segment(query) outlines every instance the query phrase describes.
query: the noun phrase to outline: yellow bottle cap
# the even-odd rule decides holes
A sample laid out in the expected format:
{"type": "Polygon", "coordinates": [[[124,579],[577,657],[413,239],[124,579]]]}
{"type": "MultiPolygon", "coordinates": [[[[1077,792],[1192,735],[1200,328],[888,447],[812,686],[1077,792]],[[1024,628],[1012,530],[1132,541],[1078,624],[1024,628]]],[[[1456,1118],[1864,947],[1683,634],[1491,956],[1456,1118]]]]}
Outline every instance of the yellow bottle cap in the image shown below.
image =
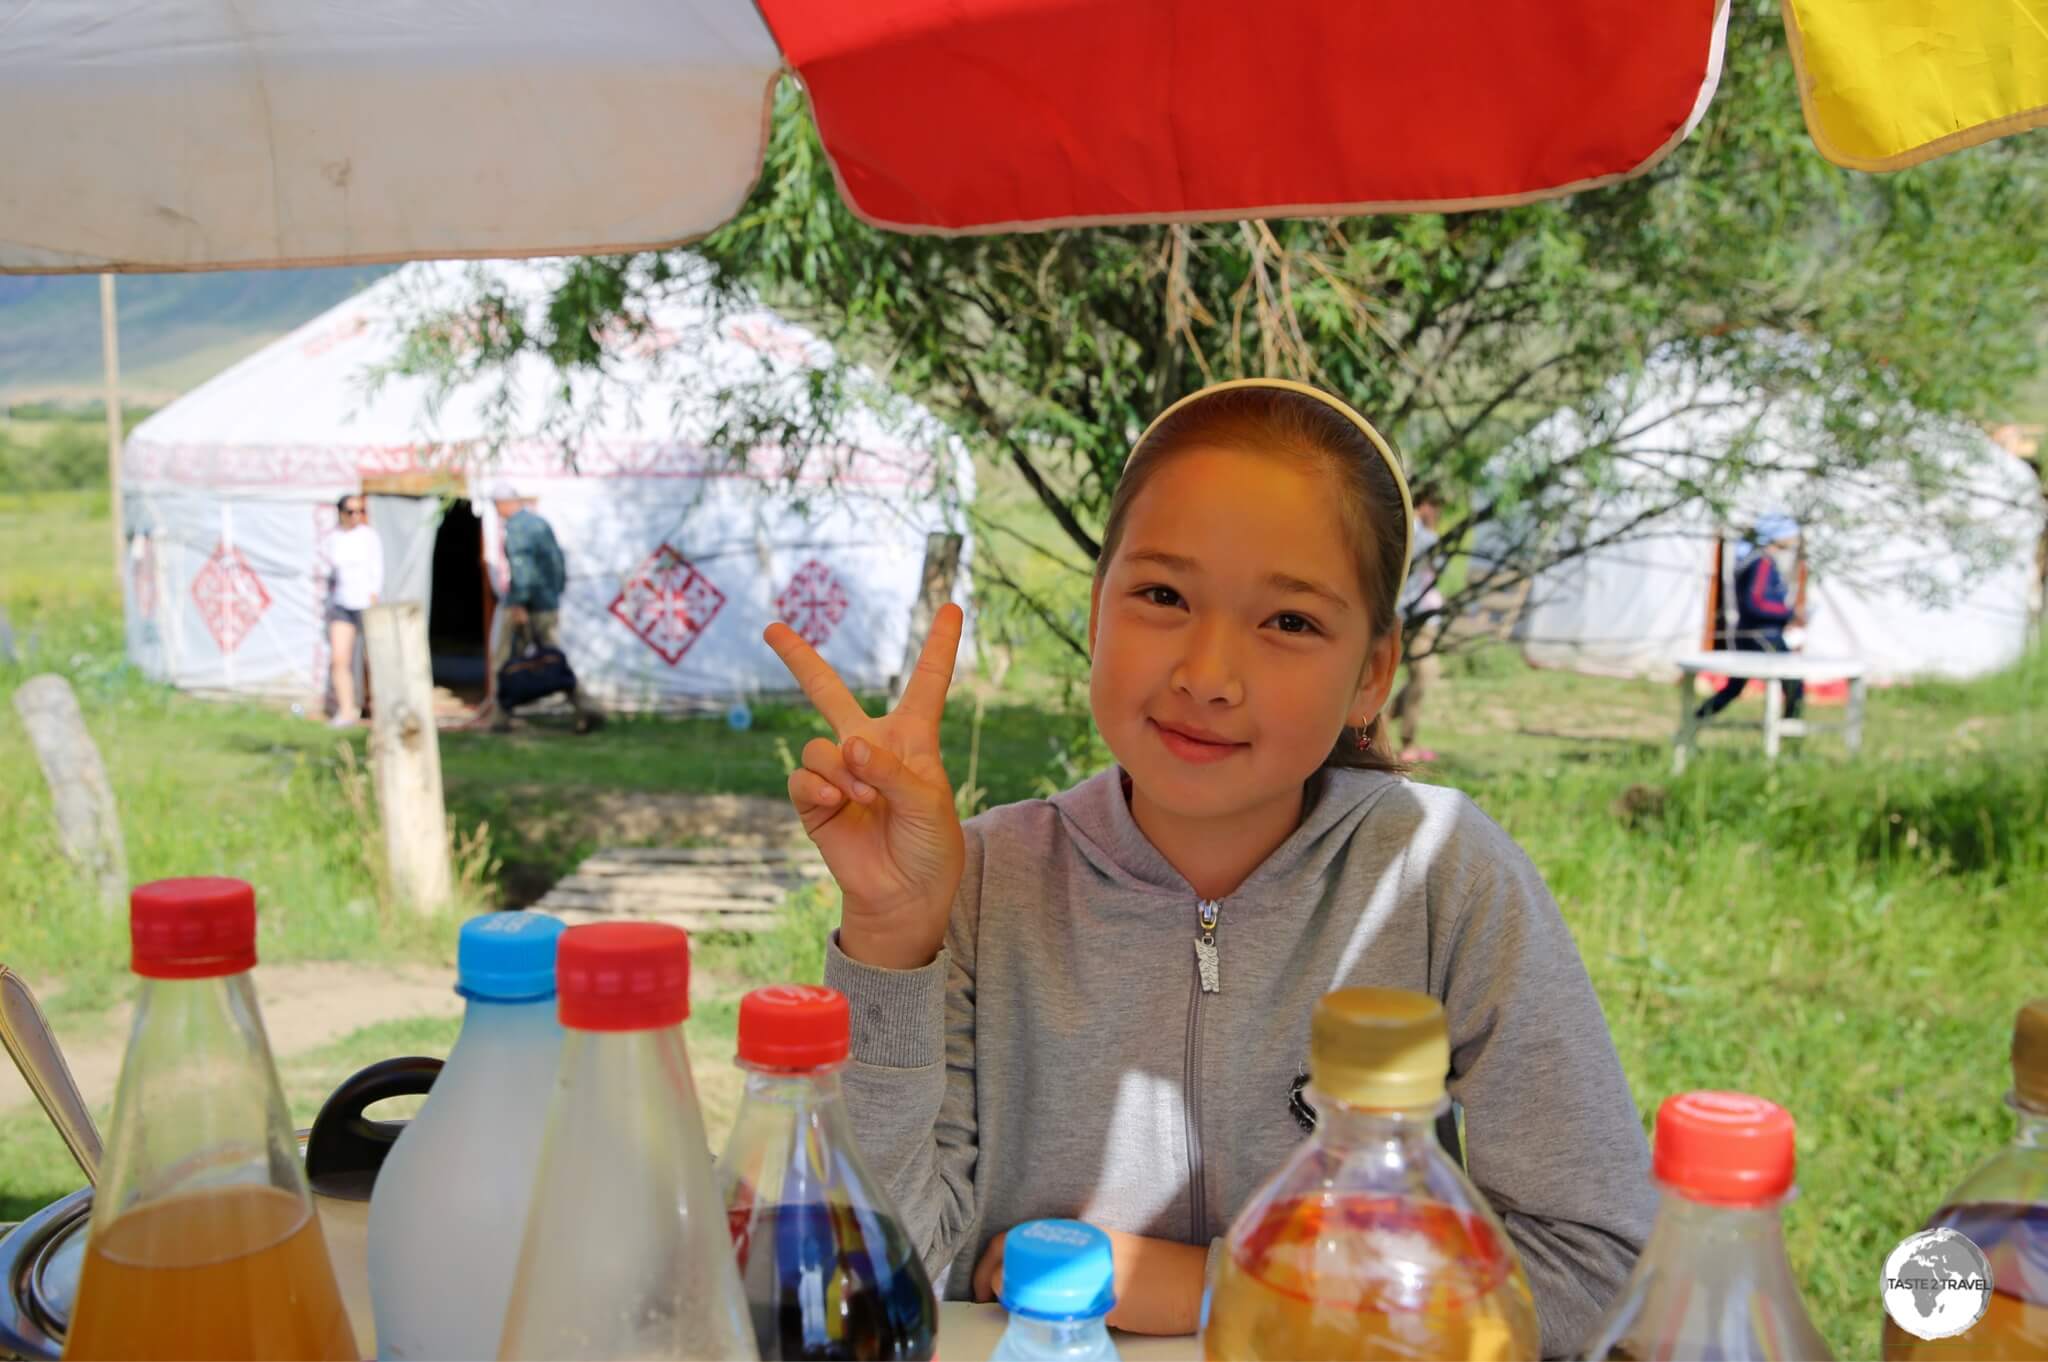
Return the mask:
{"type": "Polygon", "coordinates": [[[1397,989],[1357,988],[1329,992],[1317,1004],[1312,1021],[1310,1076],[1318,1091],[1353,1106],[1387,1109],[1431,1108],[1443,1098],[1449,1062],[1447,1027],[1441,1003],[1426,994],[1397,989]]]}
{"type": "Polygon", "coordinates": [[[2016,1017],[2011,1053],[2015,1094],[2022,1104],[2038,1110],[2048,1110],[2048,996],[2031,1000],[2022,1006],[2016,1017]]]}

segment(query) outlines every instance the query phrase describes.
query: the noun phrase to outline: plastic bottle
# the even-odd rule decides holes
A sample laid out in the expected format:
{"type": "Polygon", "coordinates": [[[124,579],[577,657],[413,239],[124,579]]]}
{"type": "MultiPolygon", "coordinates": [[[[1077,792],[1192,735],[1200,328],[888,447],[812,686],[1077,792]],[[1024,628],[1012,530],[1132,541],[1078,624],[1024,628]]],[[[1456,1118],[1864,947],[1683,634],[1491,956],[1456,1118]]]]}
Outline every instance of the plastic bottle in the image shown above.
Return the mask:
{"type": "Polygon", "coordinates": [[[1652,1171],[1663,1195],[1651,1235],[1624,1289],[1586,1346],[1586,1356],[1594,1359],[1757,1359],[1827,1359],[1833,1355],[1809,1318],[1785,1252],[1781,1210],[1792,1194],[1795,1159],[1793,1119],[1785,1109],[1760,1097],[1734,1092],[1700,1091],[1673,1095],[1658,1110],[1652,1171]]]}
{"type": "Polygon", "coordinates": [[[132,965],[142,984],[125,1057],[65,1357],[70,1358],[350,1359],[358,1357],[267,1042],[249,972],[255,966],[255,892],[239,879],[198,878],[160,881],[136,887],[131,896],[132,965]]]}
{"type": "Polygon", "coordinates": [[[558,1008],[566,1037],[499,1353],[506,1359],[754,1359],[757,1354],[695,1092],[681,1025],[688,1015],[689,942],[681,929],[652,922],[576,925],[560,935],[557,953],[558,1008]]]}
{"type": "Polygon", "coordinates": [[[1886,1318],[1883,1341],[1884,1357],[1892,1359],[2048,1359],[2048,996],[2025,1003],[2016,1017],[2011,1054],[2014,1085],[2007,1099],[2018,1119],[2013,1142],[1983,1163],[1947,1196],[1925,1227],[1959,1229],[1990,1261],[1993,1287],[1983,1318],[1962,1333],[1945,1339],[1919,1340],[1886,1318]]]}
{"type": "Polygon", "coordinates": [[[1448,1038],[1441,1004],[1427,995],[1399,990],[1347,989],[1324,996],[1312,1019],[1310,1099],[1319,1116],[1314,1133],[1239,1213],[1205,1308],[1203,1351],[1210,1359],[1535,1358],[1540,1345],[1537,1315],[1518,1257],[1497,1218],[1435,1138],[1435,1120],[1447,1108],[1448,1038]]]}
{"type": "Polygon", "coordinates": [[[1082,1221],[1055,1219],[1026,1222],[1011,1228],[1005,1236],[1000,1302],[1009,1313],[1008,1324],[991,1357],[994,1362],[1114,1362],[1118,1355],[1107,1329],[1106,1318],[1115,1305],[1112,1249],[1107,1235],[1082,1221]]]}
{"type": "Polygon", "coordinates": [[[747,1076],[745,1094],[718,1168],[739,1268],[761,1356],[767,1359],[930,1359],[934,1354],[939,1313],[930,1282],[896,1211],[859,1156],[840,1088],[839,1073],[849,1053],[848,1000],[834,989],[789,984],[755,990],[740,1001],[737,1057],[747,1076]]]}
{"type": "Polygon", "coordinates": [[[564,926],[557,919],[533,912],[499,912],[465,921],[458,936],[458,992],[468,1000],[460,1034],[424,1105],[399,1137],[377,1177],[369,1211],[368,1266],[379,1356],[388,1359],[473,1359],[496,1355],[563,1044],[555,997],[555,951],[564,926]]]}

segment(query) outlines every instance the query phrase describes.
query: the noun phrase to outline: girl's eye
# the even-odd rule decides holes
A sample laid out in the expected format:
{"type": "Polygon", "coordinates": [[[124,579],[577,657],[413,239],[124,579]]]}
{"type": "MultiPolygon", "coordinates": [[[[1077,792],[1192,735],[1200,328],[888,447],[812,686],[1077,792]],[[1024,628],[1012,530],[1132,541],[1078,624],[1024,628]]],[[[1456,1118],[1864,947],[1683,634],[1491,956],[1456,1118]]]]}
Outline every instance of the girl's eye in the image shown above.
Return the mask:
{"type": "Polygon", "coordinates": [[[1149,603],[1170,608],[1180,603],[1180,597],[1173,588],[1155,585],[1142,588],[1135,594],[1149,603]]]}
{"type": "Polygon", "coordinates": [[[1294,634],[1311,634],[1320,632],[1315,623],[1304,616],[1293,612],[1283,612],[1273,618],[1280,624],[1282,632],[1294,634]]]}

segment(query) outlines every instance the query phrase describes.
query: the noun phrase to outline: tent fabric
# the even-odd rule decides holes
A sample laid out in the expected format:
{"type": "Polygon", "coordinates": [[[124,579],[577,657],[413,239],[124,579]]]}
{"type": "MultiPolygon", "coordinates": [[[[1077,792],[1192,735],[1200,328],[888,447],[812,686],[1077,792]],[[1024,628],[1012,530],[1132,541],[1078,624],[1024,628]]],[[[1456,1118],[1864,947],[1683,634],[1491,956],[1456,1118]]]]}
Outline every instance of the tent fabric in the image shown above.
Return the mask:
{"type": "Polygon", "coordinates": [[[1789,507],[1798,513],[1808,567],[1806,653],[1859,657],[1879,684],[1929,677],[1967,678],[2004,668],[2024,654],[2041,605],[2033,568],[2044,527],[2039,485],[2032,467],[1971,427],[1942,427],[1920,451],[1934,472],[1932,492],[1917,488],[1900,465],[1815,480],[1798,425],[1785,410],[1723,382],[1699,379],[1671,361],[1653,361],[1645,375],[1614,384],[1611,423],[1594,433],[1572,412],[1559,413],[1502,455],[1502,471],[1517,460],[1539,465],[1566,458],[1595,439],[1612,440],[1617,457],[1597,487],[1580,477],[1561,477],[1545,500],[1491,520],[1471,546],[1474,573],[1578,553],[1537,572],[1510,634],[1531,664],[1619,677],[1675,680],[1677,656],[1708,646],[1718,545],[1730,556],[1759,515],[1789,507]],[[1718,519],[1709,500],[1731,507],[1727,520],[1718,519]],[[1728,457],[1747,445],[1744,462],[1728,457]]]}
{"type": "Polygon", "coordinates": [[[335,531],[334,500],[369,484],[372,526],[385,540],[388,598],[429,600],[440,496],[400,496],[390,490],[413,478],[463,487],[484,523],[485,562],[500,593],[504,588],[503,528],[485,495],[490,484],[507,477],[555,529],[569,569],[558,629],[586,691],[617,710],[699,707],[791,687],[786,671],[759,639],[768,622],[785,618],[856,688],[886,686],[903,661],[929,534],[957,532],[968,540],[953,598],[968,605],[967,568],[972,559],[964,509],[974,489],[965,448],[915,407],[874,387],[800,460],[796,452],[757,442],[736,459],[718,453],[718,432],[743,401],[769,401],[802,423],[806,373],[831,350],[809,334],[760,309],[730,313],[686,286],[654,310],[645,333],[615,345],[607,375],[578,379],[573,403],[553,401],[560,378],[542,359],[513,369],[503,388],[474,381],[439,395],[425,378],[370,380],[393,357],[403,325],[481,284],[537,308],[547,297],[551,266],[409,265],[151,416],[130,435],[124,454],[122,497],[130,539],[127,589],[129,655],[152,677],[197,690],[267,693],[300,700],[321,696],[326,675],[324,544],[335,531]]]}
{"type": "Polygon", "coordinates": [[[730,218],[761,169],[773,83],[788,62],[804,79],[848,203],[868,220],[906,230],[987,231],[1077,223],[1478,207],[1570,192],[1642,171],[1674,146],[1703,112],[1717,80],[1727,0],[1550,0],[1546,4],[1324,5],[1295,2],[1251,12],[1235,0],[762,0],[618,0],[596,7],[516,0],[331,5],[313,0],[173,0],[115,7],[106,0],[45,0],[8,11],[0,51],[0,127],[15,129],[0,190],[0,272],[167,271],[620,251],[692,240],[730,218]]]}
{"type": "Polygon", "coordinates": [[[0,201],[0,270],[52,272],[113,270],[168,271],[614,251],[699,236],[735,213],[759,173],[778,52],[749,0],[609,0],[603,5],[564,5],[548,0],[360,0],[342,6],[309,0],[162,0],[140,5],[89,0],[6,6],[0,28],[0,127],[10,130],[0,201]]]}
{"type": "Polygon", "coordinates": [[[1822,155],[1855,171],[1885,171],[1911,166],[1952,151],[2048,124],[2048,3],[2037,0],[1835,0],[1781,0],[1809,132],[1822,155]]]}
{"type": "Polygon", "coordinates": [[[1539,5],[1500,5],[1479,0],[1423,5],[1277,5],[1251,15],[1240,0],[1119,0],[1083,6],[1060,0],[763,0],[762,11],[808,91],[848,204],[869,222],[900,230],[979,231],[1031,226],[1496,206],[1600,185],[1645,170],[1678,143],[1705,109],[1716,82],[1727,12],[1720,0],[1561,0],[1539,5]]]}

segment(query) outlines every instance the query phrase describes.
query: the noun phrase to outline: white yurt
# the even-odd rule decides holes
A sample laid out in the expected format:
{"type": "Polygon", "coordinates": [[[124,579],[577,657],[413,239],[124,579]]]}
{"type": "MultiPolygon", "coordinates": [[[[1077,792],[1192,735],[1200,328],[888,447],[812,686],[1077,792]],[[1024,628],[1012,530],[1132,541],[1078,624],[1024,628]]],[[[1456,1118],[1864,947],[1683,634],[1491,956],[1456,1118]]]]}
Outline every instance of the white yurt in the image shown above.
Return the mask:
{"type": "Polygon", "coordinates": [[[1538,567],[1502,621],[1533,665],[1618,677],[1673,679],[1678,655],[1711,648],[1719,624],[1733,627],[1735,571],[1751,548],[1744,540],[1761,514],[1787,512],[1799,522],[1806,653],[1863,660],[1874,683],[1978,676],[2011,665],[2028,649],[2041,607],[2037,557],[2043,534],[2043,489],[2034,468],[1972,425],[1926,422],[1904,435],[1920,457],[1881,459],[1852,472],[1822,466],[1785,410],[1724,381],[1696,381],[1675,365],[1652,365],[1647,373],[1618,383],[1596,427],[1575,414],[1561,412],[1503,455],[1523,478],[1541,468],[1565,469],[1530,504],[1504,508],[1473,537],[1474,574],[1517,563],[1538,567]],[[1578,474],[1572,455],[1596,441],[1613,450],[1595,478],[1578,474]]]}
{"type": "MultiPolygon", "coordinates": [[[[451,386],[392,370],[422,318],[448,320],[431,334],[463,363],[462,303],[485,294],[533,326],[562,264],[416,264],[405,267],[170,404],[137,427],[125,445],[121,491],[128,543],[128,654],[148,675],[194,691],[260,694],[317,704],[326,691],[328,556],[339,497],[363,492],[385,553],[385,599],[426,603],[437,681],[481,691],[492,608],[507,586],[502,529],[486,492],[507,480],[556,533],[568,567],[558,633],[586,694],[616,711],[700,708],[792,689],[787,672],[760,639],[768,622],[787,620],[855,687],[884,687],[901,667],[931,538],[965,531],[974,473],[966,451],[927,413],[855,370],[852,401],[821,402],[833,353],[822,340],[758,307],[720,305],[700,276],[674,284],[636,325],[606,343],[604,370],[565,382],[554,366],[533,355],[451,386]]],[[[971,542],[962,551],[952,594],[965,607],[971,542]]]]}

